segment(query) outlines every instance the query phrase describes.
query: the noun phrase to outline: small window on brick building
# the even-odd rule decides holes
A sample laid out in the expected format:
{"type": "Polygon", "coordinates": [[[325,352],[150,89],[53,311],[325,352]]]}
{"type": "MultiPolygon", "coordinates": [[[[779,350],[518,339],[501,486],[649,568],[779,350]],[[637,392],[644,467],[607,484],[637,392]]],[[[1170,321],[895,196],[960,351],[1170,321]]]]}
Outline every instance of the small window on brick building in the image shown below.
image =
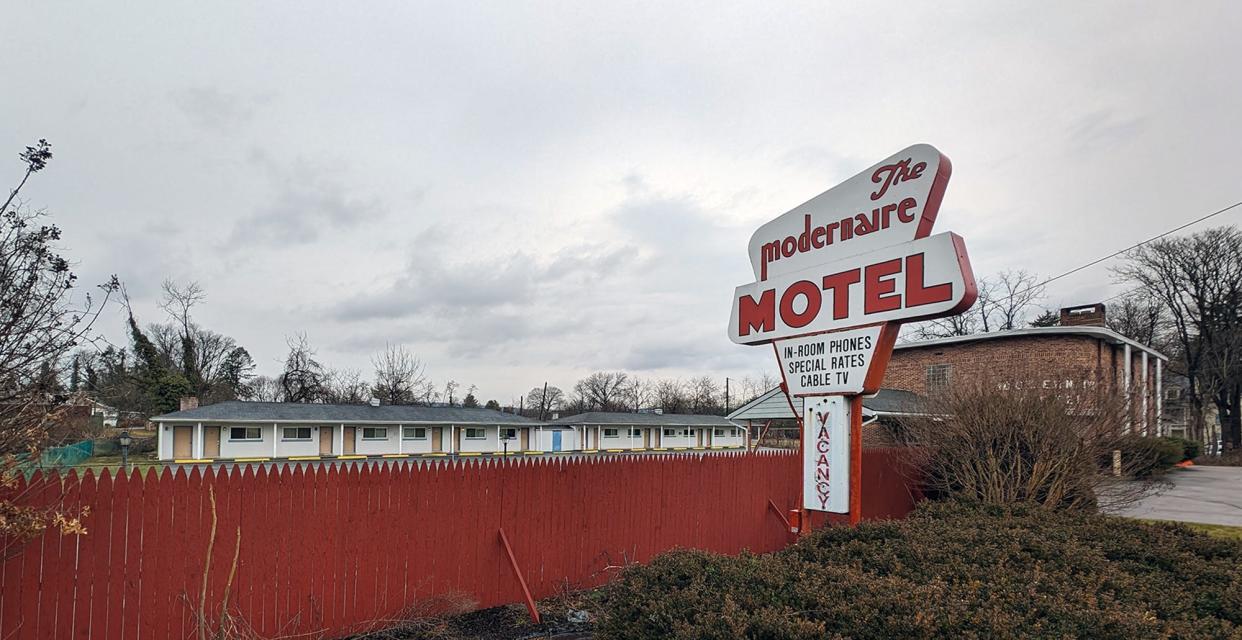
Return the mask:
{"type": "Polygon", "coordinates": [[[927,381],[926,386],[929,391],[946,389],[949,385],[950,379],[951,366],[947,364],[935,364],[927,366],[927,381]]]}

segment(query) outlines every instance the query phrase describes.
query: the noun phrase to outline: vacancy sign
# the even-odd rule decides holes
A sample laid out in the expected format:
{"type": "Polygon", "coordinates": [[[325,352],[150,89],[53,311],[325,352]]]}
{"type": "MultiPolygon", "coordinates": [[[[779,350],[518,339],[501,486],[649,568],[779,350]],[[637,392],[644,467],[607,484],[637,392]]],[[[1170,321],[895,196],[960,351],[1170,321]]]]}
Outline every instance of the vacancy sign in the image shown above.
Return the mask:
{"type": "Polygon", "coordinates": [[[778,342],[776,348],[778,361],[790,395],[794,397],[812,395],[841,394],[859,394],[865,389],[864,384],[872,358],[878,345],[882,327],[877,325],[853,330],[812,335],[778,342]]]}
{"type": "Polygon", "coordinates": [[[849,512],[849,498],[850,404],[846,396],[836,395],[806,400],[804,420],[804,433],[807,446],[804,450],[803,472],[804,504],[806,508],[837,513],[849,512]]]}
{"type": "Polygon", "coordinates": [[[804,508],[840,512],[848,512],[850,461],[861,457],[849,454],[850,438],[860,438],[859,405],[847,398],[878,391],[901,323],[961,314],[975,302],[978,293],[963,238],[953,233],[931,234],[952,169],[950,160],[932,146],[923,144],[908,147],[762,226],[751,237],[748,248],[755,281],[735,288],[728,333],[735,344],[773,345],[788,395],[806,397],[803,426],[804,508]]]}

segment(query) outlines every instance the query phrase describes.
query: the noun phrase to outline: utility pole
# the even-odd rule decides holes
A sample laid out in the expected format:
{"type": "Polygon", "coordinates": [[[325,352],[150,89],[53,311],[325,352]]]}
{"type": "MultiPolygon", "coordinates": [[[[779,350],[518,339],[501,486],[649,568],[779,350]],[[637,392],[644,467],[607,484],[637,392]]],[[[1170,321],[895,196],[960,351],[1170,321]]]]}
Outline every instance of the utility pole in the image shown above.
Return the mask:
{"type": "Polygon", "coordinates": [[[730,389],[729,384],[730,380],[727,376],[725,379],[726,383],[725,388],[725,405],[726,415],[730,412],[730,389]]]}
{"type": "Polygon", "coordinates": [[[541,397],[539,411],[539,415],[538,420],[542,422],[544,420],[545,408],[547,401],[547,388],[548,384],[545,380],[541,397]]]}

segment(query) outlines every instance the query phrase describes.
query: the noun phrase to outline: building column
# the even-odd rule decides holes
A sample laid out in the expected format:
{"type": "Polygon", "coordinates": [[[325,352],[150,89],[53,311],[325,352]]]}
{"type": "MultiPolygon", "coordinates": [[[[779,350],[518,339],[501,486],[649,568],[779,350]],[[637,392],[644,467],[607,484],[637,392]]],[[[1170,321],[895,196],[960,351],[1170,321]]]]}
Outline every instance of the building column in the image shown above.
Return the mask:
{"type": "MultiPolygon", "coordinates": [[[[165,439],[164,432],[164,422],[158,423],[157,436],[157,459],[165,459],[164,450],[164,443],[165,439]]],[[[118,425],[119,423],[119,415],[118,417],[118,425]]],[[[170,454],[169,458],[171,458],[170,454]]]]}
{"type": "Polygon", "coordinates": [[[1157,435],[1161,436],[1166,435],[1163,431],[1163,423],[1162,404],[1163,400],[1162,383],[1162,360],[1156,359],[1155,384],[1155,414],[1157,435]]]}
{"type": "Polygon", "coordinates": [[[403,446],[404,436],[403,425],[397,425],[398,431],[398,449],[397,453],[399,454],[403,453],[403,446]]]}
{"type": "Polygon", "coordinates": [[[1131,391],[1132,375],[1132,352],[1130,343],[1125,343],[1124,348],[1124,388],[1125,410],[1126,414],[1125,419],[1125,432],[1129,434],[1132,430],[1132,395],[1131,391]]]}
{"type": "Polygon", "coordinates": [[[1144,437],[1150,435],[1149,430],[1149,395],[1150,395],[1148,366],[1149,362],[1148,352],[1143,351],[1141,358],[1142,373],[1141,377],[1142,385],[1142,410],[1143,414],[1142,423],[1144,437]]]}
{"type": "Polygon", "coordinates": [[[194,437],[192,449],[192,457],[196,459],[202,459],[204,450],[203,441],[204,439],[202,422],[198,422],[195,427],[194,437]]]}
{"type": "Polygon", "coordinates": [[[277,457],[277,449],[280,435],[279,431],[279,426],[277,423],[273,423],[273,431],[272,452],[271,456],[273,459],[277,457]]]}
{"type": "Polygon", "coordinates": [[[449,436],[448,453],[456,453],[457,446],[456,439],[456,425],[449,425],[449,436]]]}
{"type": "Polygon", "coordinates": [[[344,455],[343,445],[344,441],[344,423],[338,425],[336,438],[335,455],[344,455]]]}

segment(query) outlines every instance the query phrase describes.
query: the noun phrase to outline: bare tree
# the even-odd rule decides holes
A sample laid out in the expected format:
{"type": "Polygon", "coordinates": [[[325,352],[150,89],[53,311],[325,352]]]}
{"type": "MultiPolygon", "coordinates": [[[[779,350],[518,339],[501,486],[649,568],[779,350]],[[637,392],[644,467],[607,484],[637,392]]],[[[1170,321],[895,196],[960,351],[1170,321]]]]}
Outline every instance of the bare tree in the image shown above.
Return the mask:
{"type": "Polygon", "coordinates": [[[1037,275],[1022,269],[1001,271],[991,282],[992,294],[986,305],[989,309],[983,310],[983,331],[1010,330],[1022,327],[1029,312],[1044,295],[1045,287],[1040,283],[1037,275]]]}
{"type": "Polygon", "coordinates": [[[1116,304],[1110,304],[1106,317],[1107,327],[1142,344],[1150,346],[1160,351],[1168,351],[1172,345],[1172,327],[1168,312],[1164,304],[1158,299],[1143,290],[1123,296],[1116,304]]]}
{"type": "Polygon", "coordinates": [[[654,386],[653,394],[656,406],[664,413],[686,413],[690,404],[686,387],[680,380],[668,378],[657,381],[654,386]]]}
{"type": "Polygon", "coordinates": [[[545,385],[532,388],[526,396],[526,403],[528,410],[534,411],[536,416],[540,419],[544,419],[552,412],[560,410],[565,400],[565,394],[559,387],[551,386],[545,385]]]}
{"type": "Polygon", "coordinates": [[[1024,326],[1028,315],[1036,306],[1037,302],[1044,297],[1044,287],[1037,275],[1021,269],[1002,271],[990,278],[981,278],[976,281],[978,297],[972,308],[962,314],[915,324],[911,326],[911,332],[917,339],[930,339],[1016,329],[1024,326]]]}
{"type": "Polygon", "coordinates": [[[325,377],[323,401],[332,404],[364,404],[371,398],[371,387],[358,369],[331,369],[325,377]]]}
{"type": "Polygon", "coordinates": [[[697,414],[710,414],[719,413],[722,408],[721,387],[712,376],[703,375],[692,378],[688,381],[686,387],[689,393],[690,412],[697,414]]]}
{"type": "Polygon", "coordinates": [[[315,357],[315,351],[310,345],[305,333],[299,333],[286,339],[290,351],[286,358],[284,371],[279,379],[283,394],[282,401],[304,403],[319,402],[323,399],[326,373],[323,367],[315,357]]]}
{"type": "Polygon", "coordinates": [[[404,346],[389,344],[384,351],[372,358],[372,363],[375,368],[374,396],[384,403],[394,405],[417,404],[428,404],[434,399],[435,393],[433,384],[425,374],[425,366],[418,357],[406,350],[404,346]]]}
{"type": "MultiPolygon", "coordinates": [[[[119,284],[115,276],[100,287],[104,292],[102,301],[94,301],[89,293],[75,302],[71,294],[77,280],[67,260],[57,253],[62,231],[55,225],[39,224],[46,212],[30,210],[18,195],[32,175],[44,169],[52,157],[49,143],[41,140],[18,155],[25,167],[22,177],[0,206],[0,486],[11,489],[20,470],[16,453],[37,461],[49,437],[49,426],[63,416],[66,398],[54,393],[58,386],[52,383],[73,348],[90,339],[92,325],[119,284]]],[[[77,514],[60,505],[33,507],[21,503],[19,495],[7,490],[0,493],[0,559],[7,557],[24,543],[48,528],[58,529],[62,534],[83,533],[77,514]]]]}
{"type": "Polygon", "coordinates": [[[623,388],[622,393],[625,399],[625,403],[628,409],[636,412],[649,404],[651,400],[652,384],[649,380],[644,379],[637,376],[630,376],[630,378],[623,388]]]}
{"type": "Polygon", "coordinates": [[[736,391],[732,393],[731,407],[735,409],[776,387],[780,384],[780,380],[770,373],[765,371],[756,376],[747,376],[735,381],[736,391]]]}
{"type": "Polygon", "coordinates": [[[1204,439],[1204,409],[1208,402],[1213,402],[1220,413],[1223,439],[1228,447],[1235,448],[1242,444],[1242,332],[1242,232],[1231,226],[1209,229],[1187,237],[1161,239],[1133,250],[1127,263],[1114,270],[1122,278],[1137,285],[1144,294],[1159,301],[1165,308],[1175,341],[1176,356],[1170,365],[1189,380],[1187,398],[1193,410],[1192,429],[1196,438],[1204,439]]]}
{"type": "Polygon", "coordinates": [[[281,382],[274,378],[266,376],[256,376],[249,383],[246,388],[247,394],[242,398],[249,401],[264,402],[280,402],[284,401],[285,395],[281,382]]]}
{"type": "Polygon", "coordinates": [[[608,411],[624,411],[627,407],[624,396],[624,390],[628,380],[628,375],[624,372],[595,372],[575,383],[575,392],[582,398],[584,405],[583,410],[608,411]]]}

